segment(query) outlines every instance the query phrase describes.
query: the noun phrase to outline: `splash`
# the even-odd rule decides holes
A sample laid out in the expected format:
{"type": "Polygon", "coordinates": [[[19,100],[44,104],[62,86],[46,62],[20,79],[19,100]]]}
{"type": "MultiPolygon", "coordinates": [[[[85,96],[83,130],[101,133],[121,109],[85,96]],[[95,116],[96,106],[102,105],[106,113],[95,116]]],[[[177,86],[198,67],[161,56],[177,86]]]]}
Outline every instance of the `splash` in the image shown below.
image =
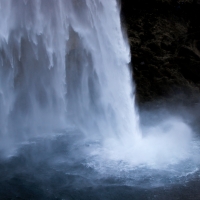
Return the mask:
{"type": "Polygon", "coordinates": [[[0,0],[0,124],[1,149],[7,149],[16,142],[21,142],[37,136],[46,135],[67,129],[70,126],[82,133],[87,140],[100,144],[100,148],[90,149],[89,153],[85,151],[90,158],[91,154],[111,161],[116,160],[131,164],[131,166],[154,162],[162,165],[187,158],[191,139],[191,130],[182,122],[176,120],[164,123],[152,129],[148,129],[149,136],[143,137],[139,124],[139,118],[134,102],[134,89],[129,68],[130,58],[129,45],[121,27],[119,6],[115,0],[33,0],[0,0]]]}

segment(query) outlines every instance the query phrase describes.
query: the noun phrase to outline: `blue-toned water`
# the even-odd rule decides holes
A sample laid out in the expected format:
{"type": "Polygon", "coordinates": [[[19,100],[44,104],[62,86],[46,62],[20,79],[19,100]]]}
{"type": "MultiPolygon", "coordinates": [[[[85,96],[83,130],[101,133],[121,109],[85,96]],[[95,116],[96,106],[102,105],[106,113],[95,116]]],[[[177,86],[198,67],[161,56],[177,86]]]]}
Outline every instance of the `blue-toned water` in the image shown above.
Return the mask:
{"type": "Polygon", "coordinates": [[[160,120],[148,126],[141,126],[135,102],[134,87],[129,67],[130,63],[130,51],[127,37],[121,25],[120,16],[120,9],[117,0],[0,0],[0,195],[1,199],[134,199],[156,199],[167,188],[176,191],[193,182],[200,184],[196,180],[199,175],[199,143],[190,127],[179,117],[166,116],[164,120],[160,120]]]}

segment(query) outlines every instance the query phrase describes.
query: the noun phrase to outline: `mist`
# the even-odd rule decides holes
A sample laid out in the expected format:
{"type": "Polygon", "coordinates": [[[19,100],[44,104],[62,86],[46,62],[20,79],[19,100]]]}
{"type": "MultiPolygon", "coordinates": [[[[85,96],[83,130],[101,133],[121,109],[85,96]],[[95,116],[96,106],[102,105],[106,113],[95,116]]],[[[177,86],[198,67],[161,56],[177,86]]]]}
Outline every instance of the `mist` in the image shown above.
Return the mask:
{"type": "MultiPolygon", "coordinates": [[[[138,109],[135,103],[135,87],[131,78],[130,63],[130,50],[127,37],[121,25],[119,4],[115,1],[91,0],[78,1],[70,0],[38,0],[32,1],[0,0],[0,122],[0,145],[1,185],[7,188],[10,182],[17,185],[7,197],[17,194],[20,196],[27,190],[18,188],[21,182],[32,188],[36,182],[39,193],[37,198],[48,198],[55,192],[70,187],[73,192],[75,188],[83,188],[112,185],[149,187],[173,184],[179,182],[190,174],[194,174],[199,170],[198,147],[198,141],[191,127],[179,116],[167,115],[155,120],[151,117],[154,113],[150,112],[148,122],[142,124],[138,109]],[[143,184],[142,179],[148,180],[143,184]]],[[[0,193],[5,197],[5,192],[1,189],[0,193]]]]}

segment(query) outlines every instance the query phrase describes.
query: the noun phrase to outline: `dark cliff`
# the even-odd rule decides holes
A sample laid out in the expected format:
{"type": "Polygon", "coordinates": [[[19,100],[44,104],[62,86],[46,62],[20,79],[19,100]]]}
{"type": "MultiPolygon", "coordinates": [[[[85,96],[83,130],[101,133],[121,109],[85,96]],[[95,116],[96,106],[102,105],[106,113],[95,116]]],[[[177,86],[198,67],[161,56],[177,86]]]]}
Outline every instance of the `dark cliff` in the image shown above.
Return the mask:
{"type": "Polygon", "coordinates": [[[136,84],[136,92],[137,100],[140,105],[144,103],[155,101],[165,101],[186,104],[193,104],[199,102],[200,86],[200,25],[199,21],[200,17],[200,1],[190,0],[181,1],[173,0],[121,0],[121,7],[122,19],[126,26],[131,47],[131,52],[134,80],[136,84]]]}

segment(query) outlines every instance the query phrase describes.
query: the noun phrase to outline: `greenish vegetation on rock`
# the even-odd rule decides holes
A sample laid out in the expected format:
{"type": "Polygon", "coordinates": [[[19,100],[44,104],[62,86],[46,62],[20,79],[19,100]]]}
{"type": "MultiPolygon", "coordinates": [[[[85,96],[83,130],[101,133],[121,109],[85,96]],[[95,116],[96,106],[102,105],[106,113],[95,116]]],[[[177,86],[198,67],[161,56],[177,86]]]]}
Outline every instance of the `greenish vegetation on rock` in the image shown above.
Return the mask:
{"type": "Polygon", "coordinates": [[[176,0],[121,0],[122,16],[123,22],[126,26],[131,47],[131,60],[133,68],[133,74],[136,85],[136,94],[138,103],[141,104],[157,100],[187,104],[193,104],[199,102],[200,86],[200,5],[200,1],[196,0],[184,0],[180,1],[176,0]]]}

